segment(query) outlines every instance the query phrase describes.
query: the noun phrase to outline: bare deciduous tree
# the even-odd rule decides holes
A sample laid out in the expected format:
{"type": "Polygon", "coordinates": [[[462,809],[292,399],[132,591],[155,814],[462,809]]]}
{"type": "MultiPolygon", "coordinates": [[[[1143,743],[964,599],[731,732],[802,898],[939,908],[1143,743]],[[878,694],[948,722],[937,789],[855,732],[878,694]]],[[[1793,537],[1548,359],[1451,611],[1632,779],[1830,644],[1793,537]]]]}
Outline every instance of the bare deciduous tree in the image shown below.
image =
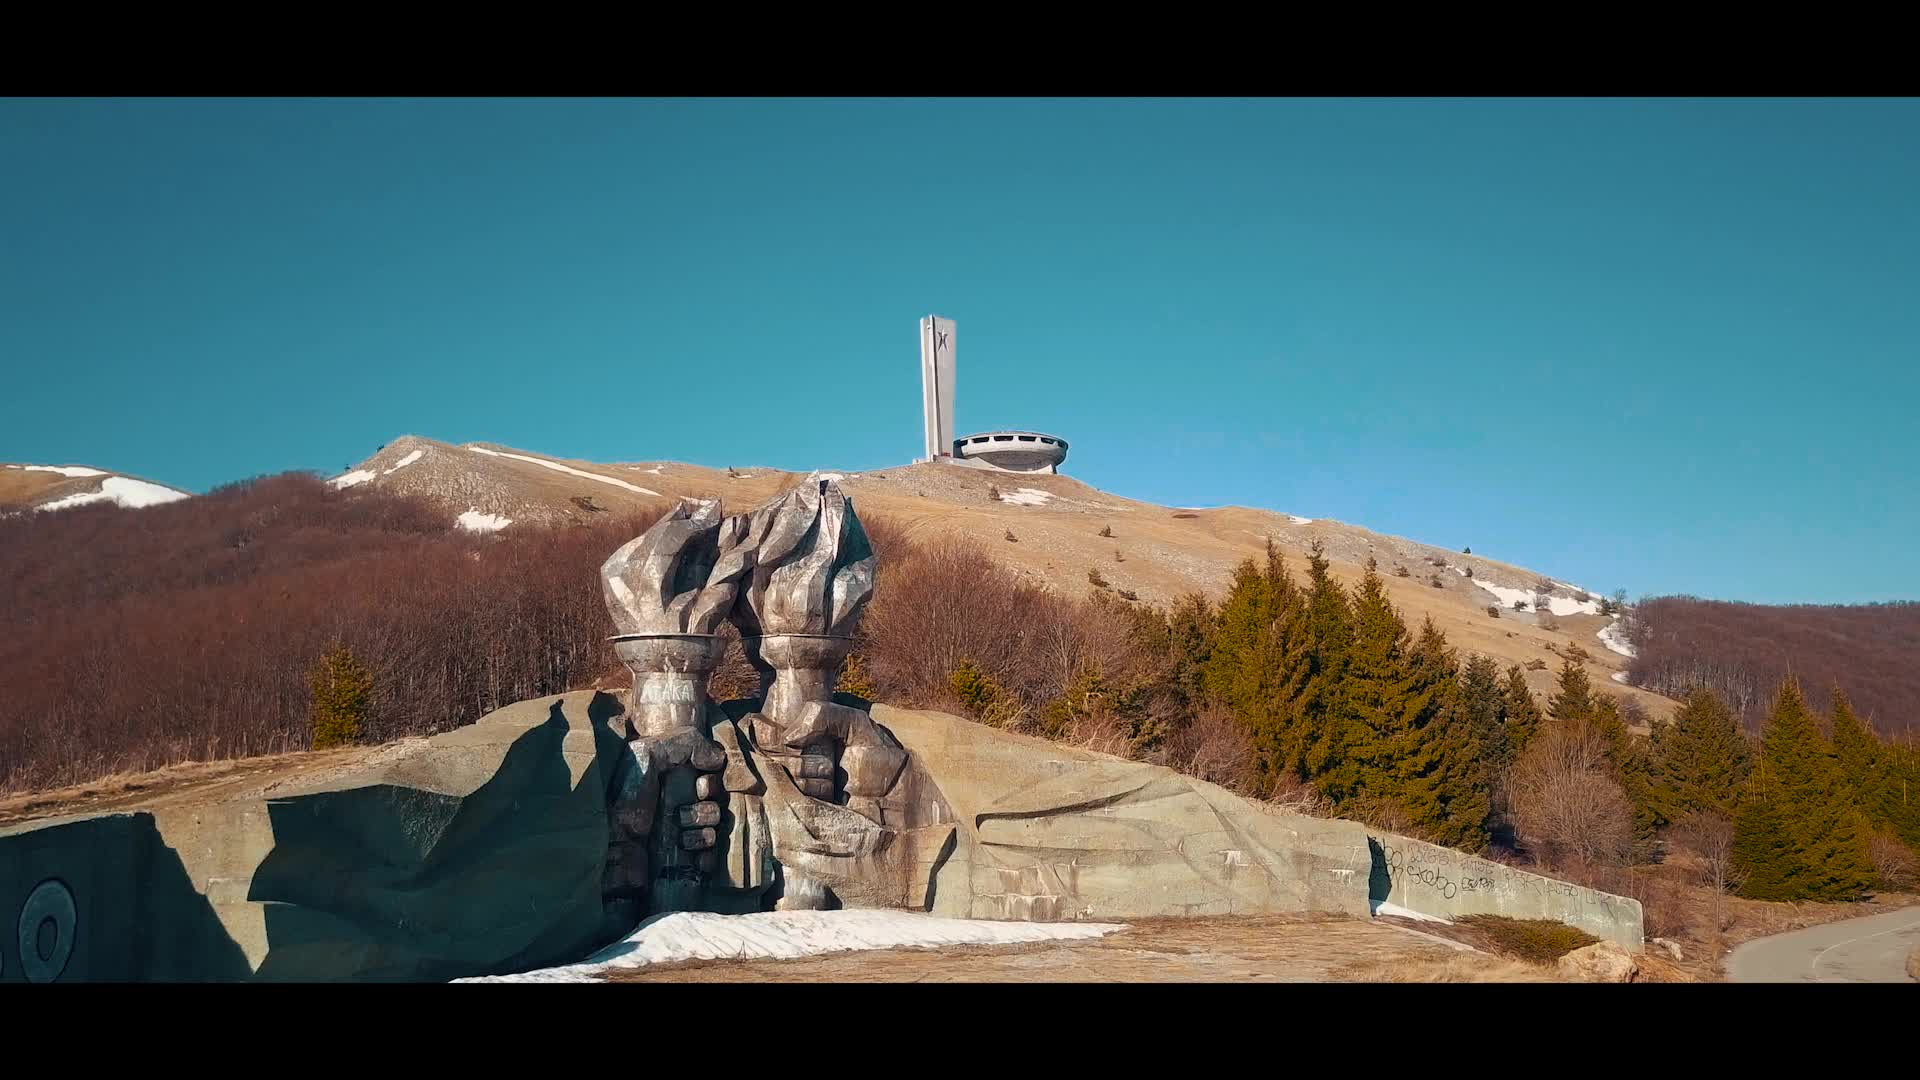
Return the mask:
{"type": "Polygon", "coordinates": [[[1920,862],[1915,853],[1897,838],[1885,832],[1877,832],[1869,839],[1869,853],[1882,885],[1890,890],[1909,891],[1920,885],[1920,862]]]}
{"type": "Polygon", "coordinates": [[[1625,793],[1609,774],[1603,736],[1588,723],[1551,723],[1535,738],[1514,768],[1509,783],[1516,837],[1547,864],[1618,865],[1631,855],[1633,839],[1633,810],[1625,793]]]}
{"type": "Polygon", "coordinates": [[[1678,698],[1697,685],[1718,691],[1750,728],[1757,727],[1779,682],[1790,670],[1805,687],[1843,686],[1860,715],[1872,717],[1884,733],[1920,726],[1920,667],[1911,660],[1920,643],[1920,603],[1768,606],[1674,596],[1643,600],[1631,610],[1622,627],[1638,653],[1630,665],[1634,684],[1678,698]]]}
{"type": "Polygon", "coordinates": [[[1698,810],[1688,814],[1675,823],[1669,833],[1669,839],[1692,854],[1697,861],[1701,885],[1720,891],[1737,889],[1741,882],[1732,859],[1735,830],[1733,821],[1722,814],[1709,810],[1698,810]]]}

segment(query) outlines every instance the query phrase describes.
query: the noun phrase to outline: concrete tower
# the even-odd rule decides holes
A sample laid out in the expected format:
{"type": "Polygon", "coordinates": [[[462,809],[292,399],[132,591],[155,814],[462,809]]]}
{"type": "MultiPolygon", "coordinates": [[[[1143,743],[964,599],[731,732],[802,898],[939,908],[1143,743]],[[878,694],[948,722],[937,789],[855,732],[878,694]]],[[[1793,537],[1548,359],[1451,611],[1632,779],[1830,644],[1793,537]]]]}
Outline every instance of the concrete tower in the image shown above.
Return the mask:
{"type": "Polygon", "coordinates": [[[954,452],[953,404],[955,381],[955,324],[952,320],[930,315],[920,321],[921,358],[926,461],[950,460],[954,452]]]}

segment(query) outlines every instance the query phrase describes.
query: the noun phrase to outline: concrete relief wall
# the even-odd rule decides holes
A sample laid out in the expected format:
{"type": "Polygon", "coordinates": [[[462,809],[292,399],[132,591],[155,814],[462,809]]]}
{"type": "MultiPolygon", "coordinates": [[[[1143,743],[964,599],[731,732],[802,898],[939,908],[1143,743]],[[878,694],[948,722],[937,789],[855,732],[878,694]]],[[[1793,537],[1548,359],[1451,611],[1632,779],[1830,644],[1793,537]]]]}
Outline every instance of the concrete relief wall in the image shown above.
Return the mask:
{"type": "MultiPolygon", "coordinates": [[[[567,963],[630,926],[608,927],[601,897],[613,769],[627,745],[613,726],[623,702],[589,691],[513,704],[397,760],[313,789],[143,813],[103,815],[0,829],[0,982],[441,979],[567,963]]],[[[950,822],[951,837],[914,874],[931,885],[909,905],[941,915],[1019,921],[1118,920],[1152,916],[1324,912],[1363,918],[1383,904],[1444,919],[1478,912],[1563,921],[1634,950],[1643,944],[1640,904],[1352,823],[1284,813],[1163,768],[1015,735],[945,714],[880,707],[871,716],[913,756],[902,798],[925,800],[950,822]]]]}
{"type": "Polygon", "coordinates": [[[1372,865],[1369,884],[1370,901],[1445,919],[1474,914],[1497,914],[1516,918],[1560,921],[1637,952],[1643,945],[1643,910],[1639,901],[1522,871],[1450,849],[1390,834],[1370,832],[1367,837],[1372,865]]]}

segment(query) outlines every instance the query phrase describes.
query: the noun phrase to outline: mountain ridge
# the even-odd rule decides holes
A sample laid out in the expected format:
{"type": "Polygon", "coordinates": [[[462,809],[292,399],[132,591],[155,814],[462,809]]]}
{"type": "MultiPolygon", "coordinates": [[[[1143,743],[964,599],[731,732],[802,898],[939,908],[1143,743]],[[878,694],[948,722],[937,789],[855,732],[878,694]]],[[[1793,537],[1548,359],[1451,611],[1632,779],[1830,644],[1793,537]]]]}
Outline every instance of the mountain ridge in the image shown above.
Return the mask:
{"type": "Polygon", "coordinates": [[[729,512],[747,509],[808,478],[835,479],[865,514],[888,518],[913,540],[965,539],[982,544],[990,555],[1033,583],[1072,594],[1103,587],[1126,599],[1165,604],[1190,591],[1219,597],[1240,560],[1262,557],[1268,539],[1298,568],[1317,540],[1339,580],[1356,581],[1372,558],[1411,625],[1430,615],[1457,647],[1523,666],[1536,689],[1545,693],[1562,658],[1572,654],[1612,691],[1637,699],[1657,717],[1672,712],[1672,700],[1622,684],[1629,649],[1614,618],[1600,614],[1599,595],[1517,565],[1380,533],[1347,523],[1237,505],[1202,508],[1167,507],[1105,492],[1068,475],[1004,473],[939,463],[914,463],[867,470],[795,472],[763,467],[716,469],[673,461],[597,462],[554,457],[489,441],[452,444],[412,434],[396,438],[327,483],[339,488],[371,487],[423,497],[447,513],[450,524],[476,531],[584,522],[685,498],[720,498],[729,512]],[[1538,591],[1548,595],[1547,612],[1514,611],[1515,599],[1530,607],[1538,591]]]}

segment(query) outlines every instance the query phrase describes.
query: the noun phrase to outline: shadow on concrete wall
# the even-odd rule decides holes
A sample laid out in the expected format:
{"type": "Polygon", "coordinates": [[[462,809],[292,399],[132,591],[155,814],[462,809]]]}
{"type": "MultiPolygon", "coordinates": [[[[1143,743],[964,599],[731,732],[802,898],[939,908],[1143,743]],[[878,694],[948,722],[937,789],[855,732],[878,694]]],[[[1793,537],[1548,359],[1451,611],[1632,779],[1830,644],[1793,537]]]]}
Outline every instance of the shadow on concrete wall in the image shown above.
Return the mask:
{"type": "Polygon", "coordinates": [[[1372,837],[1368,837],[1367,842],[1370,859],[1370,868],[1368,892],[1369,907],[1375,907],[1387,901],[1392,889],[1392,881],[1387,856],[1380,842],[1372,837]]]}
{"type": "Polygon", "coordinates": [[[195,888],[177,853],[164,843],[150,814],[107,815],[0,834],[0,982],[233,981],[247,978],[252,970],[243,949],[228,932],[213,904],[195,888]],[[29,895],[41,889],[65,896],[59,904],[39,906],[28,935],[17,934],[29,895]]]}
{"type": "MultiPolygon", "coordinates": [[[[249,899],[265,903],[268,952],[258,976],[266,980],[441,981],[451,978],[502,973],[577,960],[602,934],[601,880],[608,836],[606,801],[612,763],[623,744],[607,722],[621,710],[618,700],[602,693],[590,700],[587,719],[594,730],[596,760],[575,783],[561,746],[580,721],[554,702],[546,719],[517,736],[487,780],[465,796],[387,783],[272,800],[268,804],[275,844],[254,875],[249,899]]],[[[460,790],[457,759],[448,762],[447,790],[460,790]]]]}
{"type": "Polygon", "coordinates": [[[142,981],[180,981],[225,982],[248,980],[253,974],[252,964],[208,898],[197,890],[178,853],[162,841],[150,817],[142,815],[152,836],[148,866],[145,875],[147,895],[140,900],[142,910],[133,929],[136,975],[131,977],[142,981]]]}

